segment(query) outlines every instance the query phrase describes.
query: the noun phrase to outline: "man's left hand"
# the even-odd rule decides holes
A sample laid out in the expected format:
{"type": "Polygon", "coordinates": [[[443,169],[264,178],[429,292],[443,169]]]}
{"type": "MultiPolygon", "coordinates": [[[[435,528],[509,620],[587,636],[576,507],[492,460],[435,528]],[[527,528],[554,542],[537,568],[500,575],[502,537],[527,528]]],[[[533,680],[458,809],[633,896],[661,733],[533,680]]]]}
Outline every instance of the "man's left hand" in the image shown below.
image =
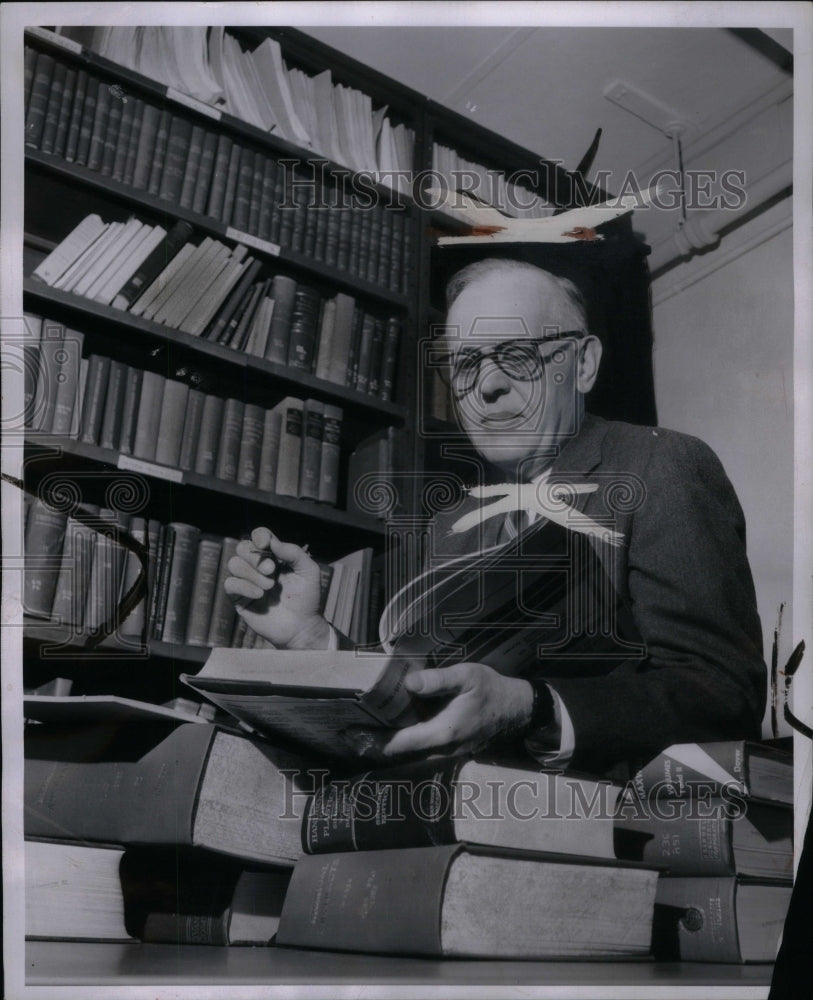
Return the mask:
{"type": "Polygon", "coordinates": [[[453,754],[472,753],[482,749],[495,737],[501,734],[519,731],[530,722],[533,705],[533,689],[527,681],[502,675],[487,665],[476,662],[464,662],[443,668],[418,671],[405,677],[405,687],[416,697],[422,699],[445,699],[445,704],[431,719],[397,731],[381,751],[387,757],[426,750],[453,754]]]}

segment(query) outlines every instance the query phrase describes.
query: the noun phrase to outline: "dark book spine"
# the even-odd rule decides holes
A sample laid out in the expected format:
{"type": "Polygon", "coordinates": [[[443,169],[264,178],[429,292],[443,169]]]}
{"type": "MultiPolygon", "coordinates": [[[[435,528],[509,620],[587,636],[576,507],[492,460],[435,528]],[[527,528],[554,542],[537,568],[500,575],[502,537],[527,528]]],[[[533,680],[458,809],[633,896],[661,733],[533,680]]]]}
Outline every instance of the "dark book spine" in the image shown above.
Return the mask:
{"type": "Polygon", "coordinates": [[[164,634],[164,624],[170,589],[170,579],[172,574],[175,545],[175,530],[173,525],[165,525],[163,529],[156,586],[156,595],[152,625],[152,637],[162,642],[164,634]]]}
{"type": "Polygon", "coordinates": [[[75,161],[78,165],[86,165],[88,157],[96,110],[100,81],[95,77],[88,78],[81,122],[78,139],[75,161]]]}
{"type": "Polygon", "coordinates": [[[426,847],[454,843],[454,783],[461,766],[461,761],[448,759],[436,762],[426,761],[366,774],[352,781],[328,781],[319,786],[307,806],[303,822],[303,848],[309,854],[374,850],[386,848],[426,847]],[[421,808],[411,791],[422,786],[433,787],[437,803],[445,803],[445,808],[421,808]]]}
{"type": "Polygon", "coordinates": [[[363,331],[363,327],[365,314],[358,305],[354,310],[351,336],[350,341],[350,349],[348,355],[347,367],[345,383],[348,387],[355,388],[358,371],[359,356],[363,331]]]}
{"type": "Polygon", "coordinates": [[[227,136],[221,134],[218,138],[206,211],[207,215],[220,220],[223,212],[223,206],[232,148],[232,140],[227,136]]]}
{"type": "MultiPolygon", "coordinates": [[[[332,217],[337,218],[338,226],[335,267],[342,271],[347,271],[349,267],[349,260],[351,240],[351,233],[354,215],[352,208],[343,206],[330,213],[332,217]]],[[[326,254],[326,262],[330,264],[330,250],[329,245],[326,254]]]]}
{"type": "MultiPolygon", "coordinates": [[[[313,204],[306,204],[305,209],[305,224],[303,237],[302,250],[303,254],[312,259],[323,259],[321,258],[316,258],[316,251],[317,237],[319,226],[319,217],[324,214],[324,210],[313,204]]],[[[322,251],[322,258],[324,253],[324,242],[323,240],[322,251]]]]}
{"type": "Polygon", "coordinates": [[[240,441],[241,437],[245,404],[240,400],[229,398],[225,402],[219,440],[215,473],[216,478],[231,481],[236,481],[240,449],[240,441]]]}
{"type": "Polygon", "coordinates": [[[63,63],[56,63],[50,85],[39,148],[44,153],[52,154],[55,150],[55,143],[64,93],[67,71],[67,66],[63,63]]]}
{"type": "Polygon", "coordinates": [[[187,385],[178,381],[167,379],[164,384],[161,406],[161,411],[158,423],[154,461],[170,467],[177,467],[182,442],[185,413],[188,400],[189,389],[187,385]]]}
{"type": "Polygon", "coordinates": [[[129,186],[135,186],[134,178],[138,160],[139,147],[144,127],[145,115],[147,106],[143,100],[139,98],[134,101],[133,120],[128,139],[122,179],[122,183],[129,186]]]}
{"type": "Polygon", "coordinates": [[[77,406],[77,399],[80,381],[81,358],[84,335],[72,330],[67,330],[56,383],[52,390],[56,395],[51,427],[51,434],[77,437],[81,421],[77,406]]]}
{"type": "Polygon", "coordinates": [[[296,281],[286,276],[276,275],[272,283],[272,296],[274,300],[274,306],[265,357],[269,361],[280,364],[287,364],[290,329],[296,291],[296,281]]]}
{"type": "Polygon", "coordinates": [[[294,200],[294,188],[292,181],[294,176],[293,168],[289,162],[278,164],[279,173],[278,184],[278,193],[275,192],[276,203],[279,217],[279,229],[276,241],[282,248],[291,248],[294,223],[294,217],[296,213],[296,204],[294,200]]]}
{"type": "Polygon", "coordinates": [[[251,194],[253,184],[255,156],[254,151],[244,146],[240,151],[240,156],[232,217],[232,224],[239,232],[248,232],[251,194]]]}
{"type": "Polygon", "coordinates": [[[133,97],[121,97],[122,106],[121,119],[111,171],[111,178],[115,181],[124,182],[128,153],[131,145],[137,102],[133,97]]]}
{"type": "Polygon", "coordinates": [[[144,371],[142,378],[142,387],[132,453],[136,457],[149,461],[153,461],[155,456],[165,377],[156,373],[144,371]]]}
{"type": "Polygon", "coordinates": [[[275,489],[278,495],[297,496],[298,491],[303,427],[303,401],[289,398],[281,404],[282,412],[281,430],[275,489]]]}
{"type": "Polygon", "coordinates": [[[249,486],[256,486],[258,481],[260,456],[263,434],[265,411],[262,407],[255,404],[246,404],[243,420],[236,477],[238,483],[249,486]]]}
{"type": "Polygon", "coordinates": [[[183,470],[190,471],[194,468],[195,454],[199,438],[205,398],[205,394],[201,391],[196,389],[190,389],[184,420],[182,441],[177,467],[183,470]]]}
{"type": "Polygon", "coordinates": [[[246,297],[250,292],[251,287],[261,267],[261,260],[252,258],[237,283],[216,315],[205,332],[206,339],[222,343],[226,343],[236,327],[239,318],[235,320],[235,325],[230,330],[229,325],[246,297]]]}
{"type": "Polygon", "coordinates": [[[45,120],[49,99],[51,83],[55,69],[55,62],[52,57],[44,53],[40,52],[37,56],[25,125],[25,144],[32,147],[39,148],[45,124],[45,120]]]}
{"type": "Polygon", "coordinates": [[[387,285],[391,291],[400,291],[402,286],[401,272],[402,268],[402,252],[405,226],[409,224],[409,218],[403,210],[395,210],[391,213],[392,233],[391,240],[390,267],[387,285]]]}
{"type": "Polygon", "coordinates": [[[264,168],[265,156],[257,151],[255,155],[252,175],[247,230],[251,234],[259,236],[259,217],[261,205],[262,190],[264,181],[264,168]]]}
{"type": "Polygon", "coordinates": [[[323,213],[325,218],[324,254],[322,258],[327,266],[346,269],[346,255],[343,268],[339,265],[339,249],[341,228],[347,215],[346,209],[336,207],[330,209],[323,213]]]}
{"type": "Polygon", "coordinates": [[[371,241],[371,235],[373,231],[374,221],[374,212],[373,208],[368,208],[361,211],[361,222],[359,230],[358,245],[358,256],[356,273],[359,278],[366,280],[370,257],[371,241]]]}
{"type": "Polygon", "coordinates": [[[374,206],[369,211],[371,220],[369,234],[369,241],[366,252],[364,269],[361,274],[369,283],[376,283],[378,274],[380,250],[383,234],[383,222],[384,210],[379,206],[374,206]]]}
{"type": "Polygon", "coordinates": [[[160,111],[147,184],[147,192],[152,195],[158,195],[160,189],[161,179],[165,167],[169,137],[169,132],[172,116],[168,108],[160,111]]]}
{"type": "Polygon", "coordinates": [[[110,369],[110,359],[93,354],[89,359],[89,365],[82,416],[81,441],[92,444],[98,444],[103,416],[110,369]]]}
{"type": "Polygon", "coordinates": [[[283,246],[282,237],[283,205],[285,201],[287,177],[286,168],[283,164],[275,162],[274,177],[274,187],[272,197],[269,237],[270,242],[283,246]]]}
{"type": "Polygon", "coordinates": [[[191,209],[193,202],[195,184],[200,172],[204,133],[202,126],[194,125],[190,131],[188,155],[186,159],[178,202],[181,207],[191,209]]]}
{"type": "Polygon", "coordinates": [[[222,207],[219,218],[223,224],[229,226],[233,216],[239,173],[239,166],[243,148],[236,143],[231,146],[228,168],[226,175],[222,207]]]}
{"type": "Polygon", "coordinates": [[[382,207],[380,211],[381,224],[378,248],[378,269],[374,279],[375,283],[385,288],[389,286],[393,224],[393,213],[387,209],[382,207]]]}
{"type": "Polygon", "coordinates": [[[204,402],[200,428],[200,437],[195,458],[194,473],[206,476],[213,476],[217,459],[217,451],[224,406],[224,400],[220,397],[208,394],[204,402]]]}
{"type": "Polygon", "coordinates": [[[185,642],[188,616],[200,535],[199,529],[190,525],[176,523],[171,525],[175,533],[172,562],[161,641],[180,644],[185,642]]]}
{"type": "MultiPolygon", "coordinates": [[[[331,211],[324,206],[320,205],[312,209],[311,214],[315,220],[313,238],[313,245],[310,254],[314,260],[321,262],[325,262],[327,238],[327,233],[331,211]]],[[[309,236],[306,232],[306,244],[309,236]]]]}
{"type": "Polygon", "coordinates": [[[295,253],[304,253],[304,240],[307,218],[310,213],[309,206],[311,195],[310,189],[302,176],[297,177],[297,172],[294,166],[291,176],[292,182],[291,196],[293,200],[294,207],[292,211],[292,226],[289,246],[291,251],[295,253]]]}
{"type": "Polygon", "coordinates": [[[25,564],[23,608],[24,613],[47,619],[51,613],[55,590],[60,567],[63,544],[67,523],[67,514],[47,507],[40,499],[35,499],[30,507],[25,534],[25,564]]]}
{"type": "Polygon", "coordinates": [[[341,441],[342,410],[337,406],[330,404],[325,404],[320,464],[318,497],[318,501],[335,506],[338,498],[338,488],[341,441]]]}
{"type": "Polygon", "coordinates": [[[99,439],[100,447],[115,450],[119,447],[126,391],[130,368],[121,362],[113,360],[110,365],[107,392],[99,439]]]}
{"type": "Polygon", "coordinates": [[[398,360],[400,341],[400,325],[397,317],[391,317],[387,320],[386,333],[383,347],[381,367],[379,398],[388,402],[394,398],[395,390],[395,382],[398,360]]]}
{"type": "Polygon", "coordinates": [[[287,364],[297,370],[308,372],[312,371],[321,306],[321,298],[315,289],[297,284],[293,307],[288,345],[287,364]]]}
{"type": "Polygon", "coordinates": [[[381,386],[381,371],[384,343],[386,332],[384,320],[374,318],[374,329],[370,354],[367,390],[370,395],[379,397],[381,386]]]}
{"type": "Polygon", "coordinates": [[[229,645],[237,616],[234,604],[225,591],[224,583],[226,578],[231,575],[228,564],[231,558],[235,556],[238,543],[237,539],[227,537],[223,539],[207,639],[205,644],[214,647],[225,647],[229,645]]]}
{"type": "Polygon", "coordinates": [[[276,474],[281,434],[281,413],[277,410],[267,410],[264,415],[263,432],[259,461],[258,480],[257,485],[260,490],[274,494],[276,485],[276,474]]]}
{"type": "Polygon", "coordinates": [[[222,539],[213,535],[202,535],[198,547],[191,593],[185,643],[194,646],[205,646],[207,642],[211,616],[214,605],[216,587],[222,547],[222,539]]]}
{"type": "Polygon", "coordinates": [[[38,52],[29,46],[24,46],[24,111],[27,117],[28,108],[34,79],[38,52]]]}
{"type": "Polygon", "coordinates": [[[212,182],[218,139],[217,133],[206,129],[202,144],[202,148],[199,168],[194,179],[194,189],[191,207],[193,211],[199,214],[205,214],[212,182]]]}
{"type": "Polygon", "coordinates": [[[129,367],[127,372],[118,444],[119,453],[128,455],[132,454],[134,444],[143,374],[141,369],[129,367]]]}
{"type": "Polygon", "coordinates": [[[266,157],[264,161],[257,229],[257,235],[264,240],[270,240],[273,211],[274,207],[273,202],[276,168],[276,162],[270,157],[266,157]]]}
{"type": "Polygon", "coordinates": [[[155,279],[174,257],[183,245],[190,241],[194,233],[193,227],[188,223],[181,221],[175,223],[164,239],[145,260],[113,300],[114,308],[127,309],[155,279]]]}
{"type": "Polygon", "coordinates": [[[120,97],[111,91],[110,96],[110,107],[103,139],[103,151],[100,171],[103,176],[112,176],[117,150],[121,140],[120,136],[123,117],[124,106],[120,97]]]}
{"type": "Polygon", "coordinates": [[[354,366],[354,384],[357,391],[364,393],[368,391],[370,363],[375,332],[375,318],[369,314],[364,314],[361,336],[357,355],[354,366]]]}
{"type": "Polygon", "coordinates": [[[106,83],[99,80],[96,105],[86,163],[88,169],[97,171],[101,168],[104,149],[104,140],[107,128],[111,102],[110,86],[106,83]]]}
{"type": "Polygon", "coordinates": [[[266,282],[254,282],[249,295],[244,298],[244,303],[230,321],[224,340],[232,349],[241,351],[248,335],[248,331],[257,309],[260,298],[266,287],[266,282]]]}
{"type": "Polygon", "coordinates": [[[360,253],[362,220],[364,214],[363,210],[357,207],[349,209],[350,213],[349,240],[348,247],[347,269],[352,276],[359,276],[359,265],[360,253]]]}
{"type": "Polygon", "coordinates": [[[302,424],[302,445],[299,473],[298,495],[301,499],[319,500],[319,483],[324,420],[324,404],[314,400],[307,400],[303,409],[302,424]]]}
{"type": "Polygon", "coordinates": [[[64,155],[67,162],[74,162],[76,158],[80,132],[81,122],[83,114],[88,82],[88,75],[86,69],[78,70],[74,99],[71,111],[64,155]]]}
{"type": "Polygon", "coordinates": [[[186,165],[189,158],[192,124],[188,119],[180,116],[172,116],[167,140],[166,155],[158,191],[158,197],[177,203],[180,198],[186,165]]]}
{"type": "Polygon", "coordinates": [[[145,102],[141,128],[139,133],[132,178],[132,184],[137,190],[148,190],[152,167],[155,160],[156,144],[161,114],[160,108],[145,102]]]}
{"type": "Polygon", "coordinates": [[[406,218],[404,223],[402,245],[402,265],[400,275],[400,284],[399,291],[406,294],[408,290],[409,276],[412,266],[412,238],[413,228],[411,219],[406,218]]]}

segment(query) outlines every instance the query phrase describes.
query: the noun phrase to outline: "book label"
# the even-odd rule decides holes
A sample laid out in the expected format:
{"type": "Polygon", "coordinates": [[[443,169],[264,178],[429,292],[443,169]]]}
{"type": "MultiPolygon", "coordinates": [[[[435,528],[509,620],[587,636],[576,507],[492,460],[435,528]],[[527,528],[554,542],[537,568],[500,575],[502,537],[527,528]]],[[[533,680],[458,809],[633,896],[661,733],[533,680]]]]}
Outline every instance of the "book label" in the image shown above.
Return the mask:
{"type": "Polygon", "coordinates": [[[183,482],[184,475],[182,470],[161,465],[138,459],[128,455],[119,455],[116,466],[120,469],[137,472],[177,483],[183,482]]]}
{"type": "Polygon", "coordinates": [[[51,31],[49,29],[37,26],[30,26],[25,29],[29,34],[44,40],[53,45],[58,46],[68,51],[78,54],[82,53],[82,46],[74,40],[51,31]]]}
{"type": "Polygon", "coordinates": [[[227,227],[226,232],[226,237],[253,248],[272,256],[279,256],[280,252],[280,247],[276,244],[262,240],[248,233],[243,232],[232,227],[227,227]]]}
{"type": "Polygon", "coordinates": [[[219,109],[214,108],[207,104],[199,100],[174,89],[175,88],[167,87],[167,97],[174,102],[182,105],[207,116],[217,121],[221,121],[221,113],[219,109]]]}

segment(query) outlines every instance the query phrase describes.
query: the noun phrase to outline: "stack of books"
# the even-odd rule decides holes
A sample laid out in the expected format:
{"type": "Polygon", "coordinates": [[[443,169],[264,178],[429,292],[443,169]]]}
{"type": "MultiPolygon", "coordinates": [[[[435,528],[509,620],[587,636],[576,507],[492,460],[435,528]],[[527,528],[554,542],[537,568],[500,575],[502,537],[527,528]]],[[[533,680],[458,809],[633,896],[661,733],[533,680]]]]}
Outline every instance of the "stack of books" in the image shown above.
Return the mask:
{"type": "Polygon", "coordinates": [[[195,245],[189,224],[177,223],[168,235],[162,227],[145,225],[132,217],[127,223],[104,223],[97,214],[84,219],[33,271],[32,278],[49,286],[128,311],[131,315],[309,374],[383,400],[392,399],[400,339],[400,324],[395,316],[376,315],[361,308],[351,296],[341,293],[325,299],[317,289],[281,274],[262,278],[260,259],[252,259],[240,242],[234,248],[206,236],[195,245]]]}
{"type": "MultiPolygon", "coordinates": [[[[177,521],[168,524],[116,510],[84,503],[82,520],[36,498],[27,505],[25,528],[26,567],[23,603],[26,616],[63,627],[79,640],[112,619],[117,637],[145,638],[188,646],[266,648],[267,644],[237,616],[223,585],[239,540],[203,532],[194,525],[177,521]],[[116,609],[138,580],[143,565],[136,551],[127,549],[111,532],[111,527],[139,546],[147,561],[146,589],[142,598],[125,618],[116,609]]],[[[376,618],[370,610],[381,604],[373,595],[382,585],[380,570],[375,570],[372,548],[363,548],[322,566],[322,613],[340,632],[358,643],[373,641],[376,618]]]]}
{"type": "MultiPolygon", "coordinates": [[[[180,108],[175,112],[160,102],[127,95],[90,70],[77,69],[57,56],[25,48],[26,91],[25,145],[217,222],[233,233],[261,242],[270,253],[281,247],[394,292],[406,292],[410,264],[411,236],[407,210],[396,205],[385,205],[368,194],[355,200],[323,181],[320,160],[281,160],[241,138],[235,138],[202,124],[180,108]]],[[[404,150],[394,150],[405,133],[384,118],[377,123],[390,184],[404,150]]]]}
{"type": "Polygon", "coordinates": [[[674,745],[663,752],[635,775],[617,821],[617,834],[635,857],[634,840],[639,839],[642,860],[666,866],[657,889],[654,944],[656,957],[669,960],[720,962],[769,962],[775,959],[790,899],[793,870],[793,776],[791,752],[768,745],[736,740],[713,743],[674,745]]]}

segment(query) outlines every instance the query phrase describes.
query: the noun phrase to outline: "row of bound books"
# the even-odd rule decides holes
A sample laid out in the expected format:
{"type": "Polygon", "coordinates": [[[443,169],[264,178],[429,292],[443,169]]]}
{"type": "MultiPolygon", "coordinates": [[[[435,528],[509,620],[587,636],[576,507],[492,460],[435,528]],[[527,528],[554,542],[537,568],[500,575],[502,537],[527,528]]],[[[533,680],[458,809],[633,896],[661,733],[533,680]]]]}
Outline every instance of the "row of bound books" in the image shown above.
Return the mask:
{"type": "Polygon", "coordinates": [[[408,190],[408,184],[400,185],[389,175],[394,172],[410,173],[413,163],[414,132],[404,124],[393,124],[386,114],[386,105],[374,110],[370,96],[356,89],[333,83],[330,69],[313,76],[286,65],[277,41],[267,37],[254,50],[244,50],[237,39],[221,27],[120,27],[87,29],[61,29],[64,33],[117,63],[215,107],[221,107],[239,118],[355,170],[382,174],[382,182],[408,190]]]}
{"type": "MultiPolygon", "coordinates": [[[[275,931],[277,944],[364,952],[504,958],[595,958],[649,953],[665,958],[682,920],[707,950],[682,950],[683,960],[770,960],[789,894],[787,885],[749,880],[741,871],[741,853],[729,849],[738,823],[753,829],[744,835],[746,864],[761,850],[764,864],[790,866],[792,854],[787,823],[763,821],[766,806],[734,816],[709,799],[704,818],[672,809],[668,838],[675,849],[655,867],[646,860],[662,853],[664,820],[655,795],[632,799],[607,782],[452,757],[360,774],[345,771],[330,775],[307,758],[203,721],[179,725],[166,736],[124,728],[111,740],[111,726],[75,731],[82,763],[74,763],[64,721],[57,738],[45,723],[26,727],[25,837],[60,839],[61,846],[30,848],[38,914],[31,914],[27,933],[55,937],[116,935],[124,923],[128,936],[195,943],[266,943],[275,931]],[[111,902],[122,914],[134,890],[123,857],[140,858],[135,890],[149,911],[172,913],[145,935],[143,921],[113,921],[105,934],[89,914],[87,928],[81,900],[94,861],[82,858],[79,842],[123,845],[106,863],[111,902]],[[168,848],[230,872],[229,892],[218,894],[215,911],[190,890],[199,867],[180,865],[161,900],[154,898],[147,845],[168,848]],[[251,939],[229,931],[229,919],[247,906],[235,889],[247,871],[271,871],[270,866],[296,867],[280,881],[273,903],[257,897],[247,910],[261,924],[251,939]],[[69,891],[76,904],[70,925],[59,903],[69,891]],[[704,868],[703,879],[677,878],[694,864],[704,868]],[[155,783],[171,759],[170,779],[155,783]],[[635,831],[623,814],[635,812],[635,831]],[[695,892],[690,902],[684,892],[692,882],[695,892]]],[[[724,755],[747,754],[746,745],[719,744],[724,755]]]]}
{"type": "Polygon", "coordinates": [[[256,488],[266,492],[316,501],[332,506],[337,504],[343,409],[317,400],[287,397],[270,409],[204,392],[179,381],[96,354],[82,358],[83,334],[45,320],[49,334],[38,344],[38,355],[31,363],[31,377],[24,389],[29,431],[50,436],[62,436],[105,448],[146,462],[256,488]]]}
{"type": "Polygon", "coordinates": [[[31,277],[57,289],[124,310],[129,314],[304,372],[383,400],[392,400],[400,340],[400,325],[396,317],[380,317],[364,311],[351,296],[341,293],[327,300],[314,288],[282,274],[262,276],[262,262],[248,255],[245,246],[238,243],[234,248],[206,236],[196,245],[190,225],[178,222],[168,234],[161,226],[149,226],[132,217],[125,223],[104,223],[97,214],[86,217],[34,270],[31,277]]]}
{"type": "MultiPolygon", "coordinates": [[[[190,646],[266,648],[267,642],[255,634],[235,613],[233,602],[225,592],[224,582],[229,573],[229,562],[236,552],[238,539],[201,532],[195,525],[178,522],[167,523],[90,504],[82,505],[82,520],[35,498],[26,508],[25,540],[26,562],[23,605],[26,615],[67,628],[78,639],[112,620],[118,638],[149,639],[190,646]],[[110,530],[110,525],[139,546],[148,559],[144,596],[127,615],[119,610],[122,601],[135,584],[143,567],[136,550],[127,548],[110,530]]],[[[376,623],[375,610],[381,599],[372,597],[381,585],[380,574],[374,574],[372,550],[364,548],[322,566],[322,612],[341,633],[360,643],[369,641],[376,623]]]]}
{"type": "Polygon", "coordinates": [[[26,49],[26,70],[31,72],[31,90],[27,97],[26,145],[96,172],[114,181],[214,219],[237,232],[303,255],[392,291],[405,292],[409,268],[410,234],[406,211],[387,208],[369,198],[357,204],[319,178],[318,165],[281,162],[259,150],[191,121],[190,116],[129,96],[85,70],[75,70],[49,54],[26,49]]]}

